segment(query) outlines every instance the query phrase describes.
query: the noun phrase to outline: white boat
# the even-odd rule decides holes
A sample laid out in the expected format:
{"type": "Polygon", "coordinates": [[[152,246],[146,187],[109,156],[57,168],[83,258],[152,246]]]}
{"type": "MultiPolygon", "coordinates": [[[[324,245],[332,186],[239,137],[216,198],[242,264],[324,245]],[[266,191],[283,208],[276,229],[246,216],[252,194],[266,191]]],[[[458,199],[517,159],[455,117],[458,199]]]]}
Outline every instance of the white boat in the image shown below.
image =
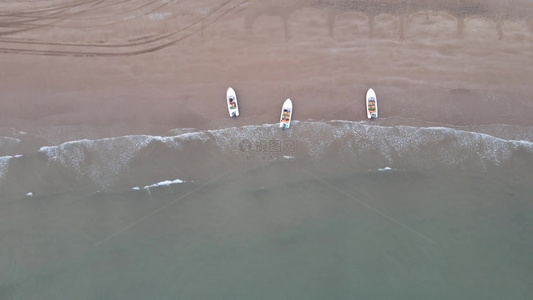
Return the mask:
{"type": "Polygon", "coordinates": [[[230,86],[227,91],[227,104],[228,110],[230,117],[235,118],[239,116],[239,110],[236,93],[235,92],[230,86]]]}
{"type": "Polygon", "coordinates": [[[373,119],[378,117],[377,97],[373,89],[371,88],[367,91],[366,96],[366,102],[367,116],[369,119],[373,119]]]}
{"type": "Polygon", "coordinates": [[[290,99],[286,99],[284,103],[281,111],[280,122],[280,127],[284,130],[290,127],[290,123],[292,118],[292,110],[293,112],[292,102],[290,99]]]}

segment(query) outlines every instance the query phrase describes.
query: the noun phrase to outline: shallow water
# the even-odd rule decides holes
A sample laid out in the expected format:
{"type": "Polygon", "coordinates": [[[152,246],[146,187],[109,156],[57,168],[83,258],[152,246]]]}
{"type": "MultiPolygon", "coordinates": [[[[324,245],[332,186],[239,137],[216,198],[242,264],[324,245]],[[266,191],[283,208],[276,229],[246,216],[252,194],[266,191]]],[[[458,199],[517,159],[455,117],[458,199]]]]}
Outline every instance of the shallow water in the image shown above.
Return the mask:
{"type": "MultiPolygon", "coordinates": [[[[527,299],[530,294],[532,229],[531,177],[533,148],[530,140],[505,139],[504,132],[515,132],[506,126],[484,126],[481,133],[460,129],[385,124],[390,120],[383,119],[382,123],[333,121],[329,122],[296,122],[291,130],[282,132],[272,124],[187,133],[167,137],[127,136],[108,139],[75,141],[41,149],[33,155],[4,158],[0,223],[2,230],[1,295],[8,299],[53,298],[102,299],[262,299],[285,298],[308,299],[343,299],[350,297],[461,299],[527,299]],[[170,185],[162,180],[184,180],[170,185]]],[[[522,138],[530,138],[531,128],[520,128],[522,138]]]]}

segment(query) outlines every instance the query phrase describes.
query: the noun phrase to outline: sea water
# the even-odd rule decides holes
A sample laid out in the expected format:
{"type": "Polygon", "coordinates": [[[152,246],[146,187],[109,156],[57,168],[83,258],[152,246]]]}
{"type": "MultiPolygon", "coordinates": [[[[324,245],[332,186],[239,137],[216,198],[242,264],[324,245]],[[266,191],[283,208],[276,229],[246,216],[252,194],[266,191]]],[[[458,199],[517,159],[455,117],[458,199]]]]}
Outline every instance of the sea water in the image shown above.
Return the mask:
{"type": "MultiPolygon", "coordinates": [[[[531,296],[533,229],[532,179],[533,161],[533,128],[504,125],[494,125],[451,128],[408,124],[387,118],[371,122],[319,121],[295,122],[290,130],[282,131],[274,124],[257,125],[204,131],[174,130],[166,136],[135,135],[70,141],[40,147],[32,153],[0,157],[0,250],[0,299],[405,299],[527,299],[531,296]]],[[[16,149],[16,135],[9,140],[11,149],[16,149]]]]}

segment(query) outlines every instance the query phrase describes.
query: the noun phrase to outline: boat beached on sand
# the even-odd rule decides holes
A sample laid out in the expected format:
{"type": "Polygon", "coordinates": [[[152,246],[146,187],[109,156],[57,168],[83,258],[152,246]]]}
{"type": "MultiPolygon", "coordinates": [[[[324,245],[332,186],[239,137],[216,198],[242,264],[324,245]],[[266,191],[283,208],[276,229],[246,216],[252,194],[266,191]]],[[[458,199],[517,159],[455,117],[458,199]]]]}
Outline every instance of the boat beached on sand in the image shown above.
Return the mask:
{"type": "Polygon", "coordinates": [[[284,130],[290,127],[290,124],[292,116],[292,112],[293,108],[292,107],[292,102],[290,99],[286,99],[282,107],[281,115],[280,120],[280,127],[284,130]]]}
{"type": "Polygon", "coordinates": [[[373,119],[378,117],[377,98],[375,93],[373,89],[371,88],[367,91],[366,96],[366,102],[367,116],[369,119],[373,119]]]}
{"type": "Polygon", "coordinates": [[[228,110],[230,117],[235,118],[239,116],[239,110],[236,93],[235,92],[230,86],[227,91],[227,104],[228,110]]]}

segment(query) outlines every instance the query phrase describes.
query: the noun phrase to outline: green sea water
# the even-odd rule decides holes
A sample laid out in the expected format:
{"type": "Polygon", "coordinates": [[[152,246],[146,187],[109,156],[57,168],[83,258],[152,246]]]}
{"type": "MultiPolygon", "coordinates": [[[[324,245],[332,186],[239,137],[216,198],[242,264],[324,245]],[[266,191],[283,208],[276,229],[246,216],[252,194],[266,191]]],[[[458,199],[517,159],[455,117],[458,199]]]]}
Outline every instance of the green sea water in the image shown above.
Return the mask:
{"type": "Polygon", "coordinates": [[[506,166],[483,172],[452,169],[415,170],[403,169],[359,171],[340,174],[318,172],[312,168],[297,167],[296,160],[284,163],[268,163],[252,169],[236,169],[202,182],[177,184],[152,188],[101,193],[63,193],[0,203],[0,225],[2,238],[0,299],[529,299],[532,292],[531,286],[533,259],[531,255],[533,206],[531,200],[533,189],[521,166],[506,166]]]}

